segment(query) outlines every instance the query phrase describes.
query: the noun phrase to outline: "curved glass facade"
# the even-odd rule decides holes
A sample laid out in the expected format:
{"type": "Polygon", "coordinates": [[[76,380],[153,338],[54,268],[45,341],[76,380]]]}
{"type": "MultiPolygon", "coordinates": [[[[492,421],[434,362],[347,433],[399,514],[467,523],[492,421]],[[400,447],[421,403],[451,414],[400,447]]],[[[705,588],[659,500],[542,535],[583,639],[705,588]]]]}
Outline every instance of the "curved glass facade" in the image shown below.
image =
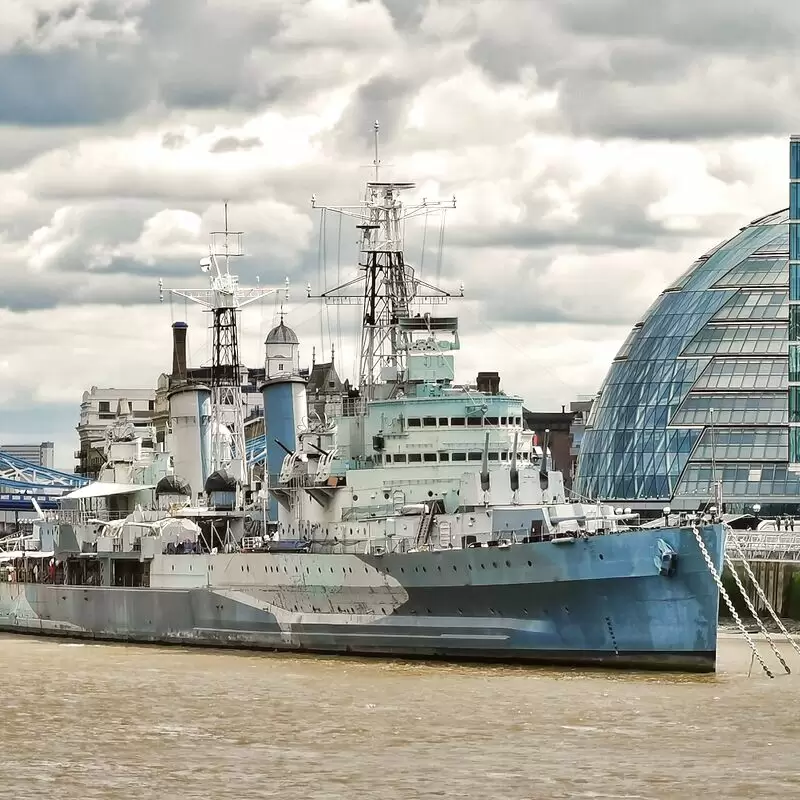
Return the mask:
{"type": "Polygon", "coordinates": [[[789,420],[800,419],[800,393],[797,409],[789,408],[789,340],[797,338],[789,333],[789,215],[786,209],[755,221],[699,259],[659,297],[628,336],[615,359],[597,397],[584,434],[574,489],[585,497],[656,507],[669,503],[676,508],[695,508],[713,498],[714,480],[721,481],[723,499],[728,510],[742,509],[757,502],[774,510],[800,511],[800,472],[789,467],[789,420]]]}

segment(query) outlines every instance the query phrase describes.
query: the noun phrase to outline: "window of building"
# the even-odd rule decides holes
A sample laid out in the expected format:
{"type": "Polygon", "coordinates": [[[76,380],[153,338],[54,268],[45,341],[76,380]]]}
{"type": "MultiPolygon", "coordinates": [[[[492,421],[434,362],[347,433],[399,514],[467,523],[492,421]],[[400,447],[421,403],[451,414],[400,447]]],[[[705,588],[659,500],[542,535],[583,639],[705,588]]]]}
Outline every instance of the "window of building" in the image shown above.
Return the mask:
{"type": "Polygon", "coordinates": [[[150,400],[149,402],[148,400],[148,409],[151,411],[153,411],[155,406],[155,402],[154,400],[150,400]]]}
{"type": "Polygon", "coordinates": [[[99,401],[98,407],[99,413],[110,413],[110,401],[99,401]]]}

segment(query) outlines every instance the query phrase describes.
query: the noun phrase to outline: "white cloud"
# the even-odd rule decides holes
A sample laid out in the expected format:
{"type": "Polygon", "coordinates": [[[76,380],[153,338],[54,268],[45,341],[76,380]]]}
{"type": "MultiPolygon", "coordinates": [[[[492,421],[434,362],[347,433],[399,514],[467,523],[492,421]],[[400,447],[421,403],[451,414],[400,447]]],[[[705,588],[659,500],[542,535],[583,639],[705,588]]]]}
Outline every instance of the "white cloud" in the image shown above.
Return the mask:
{"type": "MultiPolygon", "coordinates": [[[[724,36],[715,0],[698,0],[696,19],[716,25],[714,33],[693,32],[720,60],[700,76],[706,60],[683,45],[678,17],[668,14],[658,31],[618,0],[589,15],[591,0],[574,0],[557,9],[538,3],[317,0],[218,0],[204,4],[134,0],[6,0],[0,48],[0,244],[4,249],[0,319],[0,433],[4,409],[74,403],[91,384],[150,385],[169,364],[169,323],[189,313],[191,354],[200,360],[207,339],[201,314],[167,301],[156,306],[158,276],[168,285],[204,285],[196,264],[206,251],[208,232],[221,227],[221,202],[229,200],[231,228],[245,231],[242,282],[280,285],[286,273],[293,279],[291,320],[302,337],[304,360],[322,352],[319,307],[302,300],[306,280],[317,286],[318,215],[309,207],[312,191],[325,203],[356,201],[372,169],[372,120],[380,118],[382,175],[417,181],[416,197],[457,198],[457,210],[448,213],[442,279],[453,289],[463,279],[469,296],[462,304],[461,378],[472,379],[480,369],[499,369],[505,390],[521,392],[531,408],[555,408],[597,388],[626,331],[665,286],[701,253],[751,219],[786,205],[786,142],[760,119],[754,128],[747,115],[766,114],[782,49],[750,42],[744,58],[737,36],[724,36]],[[18,90],[17,71],[41,87],[35,97],[18,90]],[[616,30],[612,16],[625,13],[623,29],[616,30]],[[652,133],[668,117],[663,136],[652,133]]],[[[248,312],[243,332],[245,357],[256,363],[277,306],[272,299],[248,312]]],[[[434,279],[439,220],[429,222],[424,278],[434,279]]],[[[351,376],[356,349],[349,321],[338,358],[351,376]]],[[[355,231],[344,221],[342,271],[353,265],[355,231]]],[[[328,266],[336,273],[336,223],[328,220],[328,266]]],[[[418,263],[422,230],[408,228],[410,262],[418,263]]],[[[792,89],[784,79],[780,98],[792,89]]]]}

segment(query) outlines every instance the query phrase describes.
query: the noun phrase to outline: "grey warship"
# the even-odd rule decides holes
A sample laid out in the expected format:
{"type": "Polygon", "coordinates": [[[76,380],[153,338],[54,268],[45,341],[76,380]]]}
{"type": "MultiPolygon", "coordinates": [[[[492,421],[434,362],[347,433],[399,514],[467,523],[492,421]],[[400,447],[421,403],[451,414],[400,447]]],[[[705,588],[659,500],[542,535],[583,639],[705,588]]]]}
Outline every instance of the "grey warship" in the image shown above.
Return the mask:
{"type": "Polygon", "coordinates": [[[257,486],[247,462],[239,381],[237,314],[255,290],[243,290],[231,270],[227,234],[223,250],[212,247],[207,260],[210,288],[182,293],[213,311],[213,344],[209,385],[177,380],[169,389],[167,435],[162,449],[145,451],[122,406],[106,437],[106,463],[98,481],[67,494],[55,514],[42,513],[30,537],[8,544],[0,554],[0,631],[118,641],[399,657],[463,659],[692,671],[715,670],[719,592],[715,578],[723,566],[726,526],[703,517],[649,528],[601,502],[579,503],[566,496],[562,475],[552,468],[548,444],[524,428],[522,398],[503,392],[497,373],[482,373],[474,385],[455,382],[455,360],[461,346],[457,316],[435,314],[452,296],[420,280],[405,258],[402,235],[406,220],[436,210],[438,203],[404,204],[400,198],[413,184],[380,181],[377,171],[357,206],[337,210],[355,219],[360,237],[360,259],[354,280],[322,294],[321,301],[361,307],[360,361],[355,385],[333,395],[310,394],[297,358],[297,338],[283,320],[268,338],[263,392],[263,474],[257,486]]]}

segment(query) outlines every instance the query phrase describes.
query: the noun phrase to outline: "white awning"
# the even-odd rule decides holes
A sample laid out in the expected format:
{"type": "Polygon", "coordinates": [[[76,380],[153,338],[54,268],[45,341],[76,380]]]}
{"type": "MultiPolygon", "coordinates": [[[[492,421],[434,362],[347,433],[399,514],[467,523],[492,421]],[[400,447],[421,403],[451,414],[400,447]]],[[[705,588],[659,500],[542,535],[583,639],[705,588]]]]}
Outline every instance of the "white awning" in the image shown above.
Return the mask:
{"type": "Polygon", "coordinates": [[[59,498],[60,500],[71,499],[76,500],[130,494],[141,491],[155,488],[155,485],[131,484],[126,484],[98,481],[77,489],[59,498]]]}

